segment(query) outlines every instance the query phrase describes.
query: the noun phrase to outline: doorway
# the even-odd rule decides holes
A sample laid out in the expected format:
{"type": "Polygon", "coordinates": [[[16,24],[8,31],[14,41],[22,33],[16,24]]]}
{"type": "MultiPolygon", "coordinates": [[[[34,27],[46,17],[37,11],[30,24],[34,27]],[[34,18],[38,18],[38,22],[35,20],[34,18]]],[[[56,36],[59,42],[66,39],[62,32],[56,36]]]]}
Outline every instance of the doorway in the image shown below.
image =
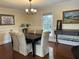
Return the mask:
{"type": "MultiPolygon", "coordinates": [[[[42,23],[42,27],[43,31],[47,32],[45,31],[50,32],[50,36],[49,37],[50,37],[54,36],[54,32],[53,21],[53,15],[51,14],[47,14],[43,15],[42,23]]],[[[52,41],[52,37],[51,39],[49,38],[49,41],[52,41]]]]}

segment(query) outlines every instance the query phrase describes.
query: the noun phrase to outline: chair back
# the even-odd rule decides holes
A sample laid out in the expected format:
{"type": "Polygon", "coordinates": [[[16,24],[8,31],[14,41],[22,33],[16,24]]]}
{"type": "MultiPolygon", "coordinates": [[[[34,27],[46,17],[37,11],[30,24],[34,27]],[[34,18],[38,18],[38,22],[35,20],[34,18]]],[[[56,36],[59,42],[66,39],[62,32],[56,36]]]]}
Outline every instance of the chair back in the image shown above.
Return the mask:
{"type": "Polygon", "coordinates": [[[27,44],[26,41],[26,39],[24,33],[19,33],[18,40],[19,38],[19,46],[20,44],[19,50],[20,54],[24,55],[24,56],[28,55],[28,52],[29,54],[32,50],[31,49],[31,45],[32,47],[31,43],[27,44]]]}
{"type": "Polygon", "coordinates": [[[28,55],[27,46],[24,33],[20,32],[16,33],[11,33],[11,34],[13,41],[13,48],[14,50],[19,52],[19,53],[24,55],[24,56],[28,55]]]}
{"type": "Polygon", "coordinates": [[[43,48],[46,47],[44,48],[48,47],[48,42],[49,36],[49,32],[42,32],[41,44],[41,45],[43,48]]]}
{"type": "Polygon", "coordinates": [[[24,33],[19,33],[18,40],[19,38],[19,44],[22,48],[27,47],[26,41],[24,33]]]}
{"type": "Polygon", "coordinates": [[[19,52],[19,42],[17,36],[14,32],[10,32],[11,37],[12,41],[13,49],[14,50],[18,52],[19,52]]]}

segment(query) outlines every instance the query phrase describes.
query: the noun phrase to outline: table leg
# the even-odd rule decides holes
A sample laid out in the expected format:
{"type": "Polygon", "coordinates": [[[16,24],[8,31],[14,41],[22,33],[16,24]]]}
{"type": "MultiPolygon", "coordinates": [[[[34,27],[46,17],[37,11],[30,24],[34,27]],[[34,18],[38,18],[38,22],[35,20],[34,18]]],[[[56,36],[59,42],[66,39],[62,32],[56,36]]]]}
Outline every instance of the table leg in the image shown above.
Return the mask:
{"type": "Polygon", "coordinates": [[[32,51],[34,57],[35,55],[35,44],[36,43],[32,42],[32,51]]]}
{"type": "Polygon", "coordinates": [[[56,44],[58,44],[58,37],[57,39],[58,35],[56,33],[56,44]]]}

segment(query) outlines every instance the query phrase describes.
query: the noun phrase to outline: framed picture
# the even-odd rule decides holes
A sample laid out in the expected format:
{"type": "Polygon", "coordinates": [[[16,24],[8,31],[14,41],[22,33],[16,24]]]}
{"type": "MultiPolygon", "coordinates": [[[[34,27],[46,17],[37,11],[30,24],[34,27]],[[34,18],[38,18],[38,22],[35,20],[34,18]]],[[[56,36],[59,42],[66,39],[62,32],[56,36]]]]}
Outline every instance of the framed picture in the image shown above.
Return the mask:
{"type": "Polygon", "coordinates": [[[64,11],[63,14],[63,23],[68,24],[77,24],[78,23],[79,25],[79,10],[71,10],[69,11],[64,11]]]}
{"type": "Polygon", "coordinates": [[[1,14],[0,15],[0,25],[14,25],[15,24],[14,15],[1,14]]]}
{"type": "Polygon", "coordinates": [[[62,30],[62,20],[57,20],[57,26],[56,30],[62,30]]]}

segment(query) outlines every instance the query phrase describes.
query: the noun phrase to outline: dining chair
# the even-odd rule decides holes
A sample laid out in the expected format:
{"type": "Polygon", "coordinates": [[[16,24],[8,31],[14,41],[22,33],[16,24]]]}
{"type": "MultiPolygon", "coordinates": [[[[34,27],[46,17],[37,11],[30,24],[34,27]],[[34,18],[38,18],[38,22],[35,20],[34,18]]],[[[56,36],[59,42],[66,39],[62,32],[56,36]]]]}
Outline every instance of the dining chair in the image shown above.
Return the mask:
{"type": "Polygon", "coordinates": [[[11,37],[12,41],[12,46],[14,51],[19,52],[19,42],[17,37],[15,33],[14,32],[10,32],[11,37]]]}
{"type": "Polygon", "coordinates": [[[32,47],[31,43],[29,44],[26,43],[26,41],[24,33],[20,32],[16,33],[14,33],[12,34],[13,44],[13,49],[23,55],[26,56],[32,51],[31,47],[32,47]]]}
{"type": "Polygon", "coordinates": [[[40,41],[36,43],[36,55],[37,55],[41,57],[44,57],[47,53],[48,55],[48,42],[49,36],[49,32],[42,32],[41,40],[40,41]]]}
{"type": "Polygon", "coordinates": [[[24,33],[19,33],[18,40],[19,38],[19,46],[20,44],[19,48],[19,52],[25,56],[29,54],[31,51],[32,53],[32,44],[31,43],[27,44],[26,39],[24,33]]]}

